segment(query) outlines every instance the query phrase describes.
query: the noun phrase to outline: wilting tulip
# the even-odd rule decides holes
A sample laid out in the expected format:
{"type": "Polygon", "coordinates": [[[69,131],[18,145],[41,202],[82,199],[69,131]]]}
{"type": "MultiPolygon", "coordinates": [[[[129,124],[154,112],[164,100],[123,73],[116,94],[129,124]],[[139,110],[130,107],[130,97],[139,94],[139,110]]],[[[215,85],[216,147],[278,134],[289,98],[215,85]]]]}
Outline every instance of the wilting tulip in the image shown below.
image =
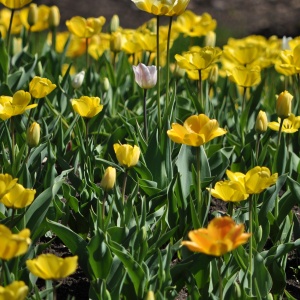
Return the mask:
{"type": "Polygon", "coordinates": [[[226,134],[226,130],[220,128],[218,122],[214,119],[209,119],[204,113],[199,115],[194,115],[185,120],[183,126],[179,124],[175,123],[172,124],[172,129],[168,130],[167,133],[170,139],[176,143],[185,144],[191,146],[198,147],[219,136],[226,134]]]}
{"type": "Polygon", "coordinates": [[[153,87],[156,85],[157,79],[157,70],[156,66],[147,66],[141,63],[139,63],[138,66],[133,66],[133,70],[135,75],[135,80],[138,85],[142,88],[144,89],[148,89],[153,87]]]}
{"type": "Polygon", "coordinates": [[[28,206],[33,202],[36,191],[37,190],[31,189],[27,189],[22,186],[22,185],[17,183],[8,191],[0,200],[0,202],[4,204],[6,207],[16,209],[23,208],[28,206]]]}
{"type": "Polygon", "coordinates": [[[85,18],[78,16],[76,16],[71,18],[71,19],[66,21],[66,25],[69,31],[73,34],[80,38],[89,38],[97,34],[102,30],[102,26],[103,26],[106,20],[103,16],[101,16],[97,18],[89,18],[85,19],[85,18]]]}
{"type": "Polygon", "coordinates": [[[100,105],[100,98],[98,97],[93,97],[83,96],[79,99],[72,99],[71,101],[73,108],[80,116],[88,118],[92,118],[93,117],[102,111],[104,105],[100,105]]]}
{"type": "Polygon", "coordinates": [[[77,266],[78,256],[66,257],[67,258],[58,257],[53,254],[42,254],[34,259],[26,261],[26,265],[30,272],[36,276],[45,280],[59,280],[67,277],[76,271],[77,266]]]}
{"type": "Polygon", "coordinates": [[[109,190],[113,189],[114,185],[115,185],[116,177],[116,169],[112,167],[108,167],[105,171],[104,175],[100,183],[100,187],[104,189],[105,191],[109,191],[109,190]]]}
{"type": "Polygon", "coordinates": [[[266,131],[268,126],[268,122],[266,113],[264,111],[260,110],[257,116],[255,124],[255,131],[258,133],[262,133],[266,131]]]}
{"type": "Polygon", "coordinates": [[[15,186],[18,179],[13,179],[13,177],[11,175],[7,174],[0,174],[0,198],[1,198],[7,193],[15,186]]]}
{"type": "Polygon", "coordinates": [[[280,93],[277,99],[276,108],[276,112],[279,118],[280,117],[282,119],[288,118],[291,112],[291,104],[293,97],[288,91],[283,91],[285,92],[280,93]]]}
{"type": "Polygon", "coordinates": [[[216,183],[214,188],[212,189],[207,188],[207,189],[211,194],[214,197],[221,200],[231,202],[237,202],[245,200],[250,196],[246,192],[245,187],[238,182],[236,182],[227,180],[225,181],[221,181],[216,183]]]}
{"type": "Polygon", "coordinates": [[[188,5],[190,0],[174,0],[168,1],[160,0],[156,1],[150,0],[132,0],[139,9],[155,15],[177,16],[178,15],[182,14],[186,9],[187,5],[188,5]]]}
{"type": "Polygon", "coordinates": [[[29,147],[31,148],[35,147],[39,144],[40,138],[40,126],[38,123],[34,122],[32,124],[27,130],[26,140],[29,147]]]}
{"type": "MultiPolygon", "coordinates": [[[[282,132],[289,133],[294,133],[298,131],[300,127],[300,116],[295,116],[295,115],[291,113],[289,117],[284,119],[283,122],[281,129],[282,132]]],[[[269,122],[268,125],[269,128],[276,131],[279,131],[281,120],[282,119],[278,118],[278,122],[269,122]]]]}
{"type": "Polygon", "coordinates": [[[33,97],[37,99],[45,97],[53,91],[56,87],[56,85],[52,83],[49,79],[45,78],[40,78],[42,77],[35,76],[31,81],[29,84],[29,91],[32,96],[33,97]]]}
{"type": "Polygon", "coordinates": [[[29,238],[30,234],[30,230],[29,229],[25,229],[21,230],[18,234],[12,234],[12,233],[9,228],[8,228],[4,225],[0,224],[0,258],[6,260],[19,256],[27,252],[29,246],[31,242],[31,239],[29,238]]]}
{"type": "Polygon", "coordinates": [[[190,231],[188,235],[191,241],[182,241],[182,245],[187,246],[191,251],[203,253],[209,255],[216,256],[220,256],[235,249],[239,246],[247,242],[251,234],[249,233],[244,233],[244,225],[242,224],[237,225],[232,218],[225,216],[227,217],[218,217],[213,219],[209,224],[207,228],[203,228],[196,230],[190,231]]]}
{"type": "Polygon", "coordinates": [[[80,88],[83,82],[85,75],[85,71],[80,71],[82,72],[77,73],[73,78],[71,83],[73,88],[76,89],[80,88]]]}
{"type": "Polygon", "coordinates": [[[32,0],[0,0],[0,4],[1,3],[6,7],[7,7],[11,9],[19,9],[32,2],[32,0]]]}
{"type": "Polygon", "coordinates": [[[128,144],[123,144],[123,145],[115,143],[113,147],[118,161],[122,167],[123,166],[129,168],[134,166],[138,163],[140,154],[140,148],[137,146],[132,146],[128,144]]]}
{"type": "Polygon", "coordinates": [[[10,284],[4,287],[0,286],[0,299],[3,300],[24,300],[26,297],[28,293],[28,288],[23,281],[15,281],[10,284]]]}

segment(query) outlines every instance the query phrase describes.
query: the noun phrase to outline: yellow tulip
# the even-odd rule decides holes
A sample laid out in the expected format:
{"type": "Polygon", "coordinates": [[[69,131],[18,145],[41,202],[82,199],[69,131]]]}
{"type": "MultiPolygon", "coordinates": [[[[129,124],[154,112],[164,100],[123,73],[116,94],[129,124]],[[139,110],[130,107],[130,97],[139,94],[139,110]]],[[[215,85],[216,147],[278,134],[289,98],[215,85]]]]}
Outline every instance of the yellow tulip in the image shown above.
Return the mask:
{"type": "Polygon", "coordinates": [[[262,133],[266,131],[268,126],[268,122],[266,113],[264,111],[260,110],[257,116],[255,124],[255,131],[259,133],[262,133]]]}
{"type": "Polygon", "coordinates": [[[71,101],[73,108],[80,116],[90,118],[94,117],[96,115],[102,111],[104,105],[100,105],[100,98],[98,97],[93,97],[83,96],[79,99],[72,99],[71,101]]]}
{"type": "Polygon", "coordinates": [[[190,231],[188,235],[191,241],[182,241],[182,245],[187,246],[191,251],[203,253],[209,255],[216,256],[220,256],[235,249],[239,246],[247,242],[251,234],[249,233],[244,233],[244,225],[242,224],[237,225],[232,218],[225,216],[227,217],[218,217],[213,219],[209,224],[207,228],[203,228],[196,230],[190,231]]]}
{"type": "Polygon", "coordinates": [[[49,79],[45,78],[41,78],[41,77],[36,76],[30,81],[29,86],[29,91],[32,96],[33,97],[37,99],[43,98],[45,97],[53,91],[56,87],[56,85],[52,83],[49,79]]]}
{"type": "Polygon", "coordinates": [[[245,174],[238,172],[232,172],[229,170],[225,171],[230,181],[237,182],[241,185],[243,185],[247,194],[258,194],[272,185],[276,183],[278,177],[278,173],[271,174],[270,170],[266,167],[264,167],[256,166],[250,170],[245,174]]]}
{"type": "Polygon", "coordinates": [[[261,70],[259,66],[256,66],[249,68],[241,66],[237,66],[232,69],[232,70],[227,72],[229,79],[233,82],[240,86],[245,87],[251,87],[258,84],[261,80],[261,70]]]}
{"type": "Polygon", "coordinates": [[[11,175],[7,174],[0,174],[0,198],[1,198],[15,186],[18,179],[13,179],[13,177],[11,175]]]}
{"type": "Polygon", "coordinates": [[[198,51],[190,51],[186,52],[182,55],[176,54],[175,57],[179,67],[183,69],[190,70],[202,70],[207,68],[213,64],[218,60],[222,53],[222,52],[219,48],[215,47],[204,47],[202,48],[196,50],[198,51]]]}
{"type": "Polygon", "coordinates": [[[113,189],[116,179],[116,169],[112,167],[108,167],[105,171],[104,175],[100,183],[100,187],[104,189],[105,191],[109,191],[109,190],[113,189]]]}
{"type": "Polygon", "coordinates": [[[35,147],[39,144],[40,138],[40,126],[38,123],[34,122],[33,122],[29,128],[27,130],[26,140],[29,147],[31,148],[35,147]]]}
{"type": "MultiPolygon", "coordinates": [[[[300,116],[297,116],[297,117],[293,114],[291,113],[289,117],[284,119],[281,131],[287,133],[293,133],[297,132],[300,127],[300,116]]],[[[276,131],[279,131],[281,120],[282,119],[278,118],[278,122],[269,122],[268,125],[269,128],[276,131]]]]}
{"type": "Polygon", "coordinates": [[[187,5],[188,5],[190,0],[174,0],[168,1],[160,0],[156,1],[150,0],[132,0],[134,3],[139,9],[155,15],[176,16],[182,14],[186,9],[187,5]]]}
{"type": "Polygon", "coordinates": [[[217,25],[217,24],[216,20],[212,18],[210,14],[206,13],[204,13],[201,15],[197,15],[192,12],[193,11],[187,10],[182,14],[180,15],[174,23],[172,30],[179,32],[177,33],[182,33],[186,36],[195,37],[205,36],[206,35],[210,32],[215,30],[217,25]]]}
{"type": "Polygon", "coordinates": [[[1,3],[5,6],[11,9],[19,9],[32,2],[32,0],[0,0],[0,4],[1,3]]]}
{"type": "Polygon", "coordinates": [[[12,233],[9,228],[8,228],[4,225],[0,224],[0,258],[6,260],[19,256],[27,252],[29,244],[30,246],[31,240],[29,237],[30,235],[30,230],[28,229],[24,229],[17,234],[12,234],[12,233]]]}
{"type": "Polygon", "coordinates": [[[16,92],[13,96],[14,97],[6,96],[0,96],[0,118],[3,120],[9,119],[13,116],[17,115],[22,114],[27,110],[34,108],[38,105],[34,104],[28,105],[31,100],[31,94],[22,90],[21,90],[16,92]]]}
{"type": "Polygon", "coordinates": [[[69,31],[73,34],[80,38],[89,38],[97,34],[102,30],[102,26],[103,26],[106,20],[103,16],[101,16],[97,18],[89,18],[85,19],[85,18],[78,16],[76,16],[71,18],[71,19],[66,21],[66,25],[69,31]]]}
{"type": "Polygon", "coordinates": [[[26,297],[28,293],[28,288],[23,281],[15,281],[10,284],[4,287],[0,286],[0,300],[24,300],[26,297]]]}
{"type": "Polygon", "coordinates": [[[236,182],[227,180],[225,181],[221,181],[216,183],[216,184],[213,190],[208,188],[207,189],[211,194],[214,197],[221,200],[226,201],[233,202],[237,202],[245,200],[250,196],[246,192],[245,187],[238,182],[236,182]]]}
{"type": "Polygon", "coordinates": [[[36,276],[45,280],[57,280],[62,279],[67,277],[76,271],[77,266],[78,256],[66,257],[67,258],[58,257],[53,254],[42,254],[34,259],[26,261],[26,265],[30,272],[36,276]]]}
{"type": "Polygon", "coordinates": [[[245,176],[245,185],[246,191],[250,194],[258,194],[272,185],[276,183],[278,177],[278,173],[271,174],[270,170],[266,167],[264,167],[256,166],[256,167],[248,171],[245,176]]]}
{"type": "Polygon", "coordinates": [[[117,159],[121,166],[123,166],[129,168],[135,166],[138,162],[140,154],[140,148],[137,146],[132,146],[128,144],[122,144],[124,145],[118,144],[117,143],[113,145],[114,149],[117,159]]]}
{"type": "Polygon", "coordinates": [[[184,144],[197,147],[202,145],[219,136],[226,134],[226,130],[220,128],[218,122],[214,119],[209,119],[204,113],[199,115],[194,115],[185,120],[183,126],[179,124],[175,123],[172,124],[172,129],[168,130],[167,133],[170,139],[176,143],[184,144]]]}
{"type": "Polygon", "coordinates": [[[17,183],[17,184],[13,185],[15,186],[8,191],[0,200],[0,202],[4,204],[7,207],[15,209],[23,208],[28,206],[33,202],[36,191],[37,190],[31,189],[27,189],[22,186],[22,185],[17,183]]]}
{"type": "Polygon", "coordinates": [[[288,91],[283,91],[285,92],[280,93],[277,99],[276,106],[276,112],[279,118],[283,119],[288,118],[291,112],[291,104],[293,97],[288,91]]]}

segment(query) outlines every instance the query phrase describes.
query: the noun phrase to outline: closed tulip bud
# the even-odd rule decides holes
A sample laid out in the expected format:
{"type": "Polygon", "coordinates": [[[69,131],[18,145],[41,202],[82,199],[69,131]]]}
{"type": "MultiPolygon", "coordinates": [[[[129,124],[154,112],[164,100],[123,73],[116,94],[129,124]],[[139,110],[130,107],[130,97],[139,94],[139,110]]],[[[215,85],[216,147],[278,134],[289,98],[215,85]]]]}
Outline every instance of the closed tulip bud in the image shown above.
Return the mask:
{"type": "Polygon", "coordinates": [[[266,131],[268,126],[268,122],[266,113],[264,111],[260,110],[257,116],[255,124],[255,131],[258,133],[262,133],[266,131]]]}
{"type": "Polygon", "coordinates": [[[146,296],[145,299],[146,300],[155,300],[155,296],[154,292],[150,290],[151,291],[148,291],[146,296]]]}
{"type": "Polygon", "coordinates": [[[38,11],[37,4],[33,3],[29,6],[28,16],[27,20],[30,27],[36,24],[38,17],[38,11]]]}
{"type": "Polygon", "coordinates": [[[138,85],[142,88],[144,89],[148,89],[153,87],[156,85],[157,81],[157,70],[156,66],[147,66],[141,63],[140,62],[138,66],[133,66],[133,70],[135,75],[135,80],[138,85]]]}
{"type": "Polygon", "coordinates": [[[103,80],[103,88],[106,93],[108,91],[110,87],[110,83],[108,78],[106,76],[103,80]]]}
{"type": "Polygon", "coordinates": [[[122,144],[124,145],[118,144],[114,144],[113,146],[116,154],[117,159],[121,166],[127,167],[128,168],[133,167],[138,163],[140,154],[140,148],[137,146],[132,146],[128,144],[122,144]]]}
{"type": "Polygon", "coordinates": [[[60,22],[60,12],[58,7],[56,6],[51,6],[50,8],[48,20],[49,27],[52,29],[59,26],[60,22]]]}
{"type": "Polygon", "coordinates": [[[31,126],[29,127],[27,131],[27,135],[26,137],[27,143],[30,148],[36,147],[39,143],[40,139],[40,126],[38,123],[34,122],[33,122],[31,126]]]}
{"type": "Polygon", "coordinates": [[[216,64],[214,65],[213,66],[210,71],[209,78],[209,80],[210,84],[214,84],[217,83],[218,79],[219,71],[218,65],[216,64]]]}
{"type": "Polygon", "coordinates": [[[112,167],[108,167],[105,171],[104,175],[100,183],[100,187],[104,189],[105,191],[109,191],[109,190],[113,189],[116,179],[116,169],[112,167]]]}
{"type": "Polygon", "coordinates": [[[110,47],[111,51],[115,52],[120,52],[122,49],[122,33],[120,32],[113,32],[111,36],[110,43],[110,47]]]}
{"type": "Polygon", "coordinates": [[[288,91],[284,91],[278,96],[276,106],[276,112],[279,118],[280,117],[282,119],[288,118],[291,112],[291,104],[293,97],[288,91]]]}
{"type": "Polygon", "coordinates": [[[80,88],[82,85],[85,75],[85,71],[82,71],[80,72],[74,76],[71,83],[73,88],[76,89],[80,88]]]}
{"type": "Polygon", "coordinates": [[[216,33],[213,31],[209,31],[205,37],[205,46],[215,47],[216,41],[216,33]]]}
{"type": "Polygon", "coordinates": [[[110,23],[110,32],[113,33],[111,32],[116,32],[118,30],[119,26],[119,19],[118,15],[114,14],[116,15],[113,15],[113,16],[110,23]]]}

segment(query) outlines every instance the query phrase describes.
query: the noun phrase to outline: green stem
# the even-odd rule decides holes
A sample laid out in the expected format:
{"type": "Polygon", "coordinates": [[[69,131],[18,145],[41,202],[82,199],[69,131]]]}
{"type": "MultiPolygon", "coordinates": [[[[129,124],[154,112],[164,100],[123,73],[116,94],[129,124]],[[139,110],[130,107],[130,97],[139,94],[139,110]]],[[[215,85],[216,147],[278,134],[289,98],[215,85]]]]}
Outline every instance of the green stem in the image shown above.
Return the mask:
{"type": "Polygon", "coordinates": [[[161,116],[160,97],[160,61],[159,57],[160,53],[159,48],[159,16],[157,16],[157,34],[156,38],[157,50],[157,55],[156,59],[157,65],[157,105],[158,123],[158,129],[160,135],[162,127],[161,120],[161,116]]]}
{"type": "Polygon", "coordinates": [[[170,72],[170,40],[172,25],[172,15],[169,19],[168,35],[167,38],[167,71],[166,80],[167,78],[166,85],[166,107],[168,107],[169,101],[169,90],[170,72]]]}
{"type": "Polygon", "coordinates": [[[11,222],[11,227],[13,223],[16,210],[13,208],[12,209],[11,222]]]}
{"type": "Polygon", "coordinates": [[[252,284],[253,286],[252,280],[253,266],[252,262],[253,252],[253,207],[252,196],[250,196],[249,199],[249,233],[251,233],[249,244],[249,280],[250,296],[252,296],[252,284]]]}
{"type": "Polygon", "coordinates": [[[15,158],[15,137],[14,126],[14,122],[13,117],[11,117],[10,122],[11,130],[12,142],[12,146],[11,161],[11,165],[13,165],[15,158]]]}
{"type": "Polygon", "coordinates": [[[89,62],[88,49],[88,39],[87,37],[85,41],[86,47],[86,68],[90,67],[89,66],[89,62]]]}
{"type": "Polygon", "coordinates": [[[57,28],[55,27],[53,27],[52,32],[52,47],[53,51],[56,51],[56,42],[57,28]]]}
{"type": "Polygon", "coordinates": [[[218,257],[218,267],[219,283],[219,299],[222,300],[223,300],[223,280],[221,271],[222,263],[222,258],[220,257],[218,257]]]}
{"type": "Polygon", "coordinates": [[[245,86],[243,92],[242,107],[242,112],[243,112],[245,108],[246,98],[246,92],[247,88],[245,86]]]}
{"type": "Polygon", "coordinates": [[[257,133],[257,138],[256,142],[255,151],[256,161],[258,161],[259,155],[259,147],[261,134],[259,133],[257,133]]]}
{"type": "Polygon", "coordinates": [[[125,193],[127,181],[128,175],[128,169],[126,169],[123,183],[122,190],[122,202],[124,205],[125,201],[125,193]]]}
{"type": "Polygon", "coordinates": [[[284,123],[284,118],[281,118],[280,121],[280,123],[278,135],[277,148],[277,152],[278,150],[278,146],[279,148],[281,137],[282,131],[283,121],[284,123]]]}
{"type": "Polygon", "coordinates": [[[8,29],[7,34],[7,51],[9,54],[10,50],[10,46],[11,36],[11,31],[13,19],[15,11],[15,9],[11,9],[11,15],[8,29]]]}
{"type": "Polygon", "coordinates": [[[198,71],[199,78],[198,83],[198,101],[200,104],[202,112],[206,111],[204,109],[203,97],[203,93],[202,88],[203,90],[202,79],[202,72],[200,68],[198,71]]]}
{"type": "Polygon", "coordinates": [[[201,174],[200,149],[201,146],[196,148],[196,152],[197,174],[197,202],[198,200],[197,207],[198,215],[200,223],[202,226],[204,221],[202,217],[202,198],[201,179],[201,174]]]}
{"type": "Polygon", "coordinates": [[[146,141],[148,141],[148,131],[147,118],[147,114],[146,101],[147,89],[144,89],[144,101],[143,106],[144,122],[144,132],[146,141]]]}
{"type": "Polygon", "coordinates": [[[102,220],[104,224],[105,216],[105,205],[107,196],[107,192],[105,191],[103,200],[102,205],[102,220]]]}

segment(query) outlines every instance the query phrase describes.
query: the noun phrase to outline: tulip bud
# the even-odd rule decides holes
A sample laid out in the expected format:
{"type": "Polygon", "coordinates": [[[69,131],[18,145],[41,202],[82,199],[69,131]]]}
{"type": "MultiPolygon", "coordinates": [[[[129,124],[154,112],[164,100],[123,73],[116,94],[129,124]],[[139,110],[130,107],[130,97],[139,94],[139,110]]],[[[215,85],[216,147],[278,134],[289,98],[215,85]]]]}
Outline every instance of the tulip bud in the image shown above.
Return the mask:
{"type": "Polygon", "coordinates": [[[60,22],[60,12],[58,7],[56,6],[51,6],[50,8],[48,20],[49,27],[52,29],[59,26],[60,22]]]}
{"type": "Polygon", "coordinates": [[[27,131],[27,135],[26,137],[27,143],[30,148],[36,147],[39,143],[40,139],[40,126],[38,123],[34,122],[33,122],[31,126],[29,127],[27,131]]]}
{"type": "Polygon", "coordinates": [[[153,87],[156,85],[157,79],[157,70],[156,66],[147,66],[141,63],[137,66],[133,66],[133,70],[135,75],[135,80],[138,85],[142,88],[144,89],[148,89],[153,87]]]}
{"type": "Polygon", "coordinates": [[[151,291],[148,291],[146,296],[145,299],[146,300],[155,300],[155,296],[154,292],[150,290],[151,291]]]}
{"type": "Polygon", "coordinates": [[[209,31],[205,37],[205,46],[215,47],[216,41],[216,33],[213,31],[209,31]]]}
{"type": "Polygon", "coordinates": [[[106,93],[110,88],[110,83],[108,78],[106,76],[103,80],[103,88],[106,93]]]}
{"type": "Polygon", "coordinates": [[[112,167],[108,167],[105,171],[104,175],[100,183],[100,187],[107,191],[111,190],[114,186],[116,179],[116,169],[112,167]]]}
{"type": "Polygon", "coordinates": [[[210,71],[209,76],[209,80],[210,84],[215,84],[218,80],[219,69],[217,64],[213,65],[210,71]]]}
{"type": "Polygon", "coordinates": [[[111,51],[116,52],[114,53],[119,52],[122,50],[122,33],[120,32],[113,32],[111,35],[110,43],[110,47],[111,51]]]}
{"type": "Polygon", "coordinates": [[[119,26],[119,19],[118,15],[114,14],[116,15],[113,15],[110,23],[110,30],[111,34],[112,32],[116,32],[118,30],[119,26]]]}
{"type": "Polygon", "coordinates": [[[280,117],[282,119],[288,118],[291,112],[291,104],[293,97],[288,91],[284,91],[278,96],[276,106],[276,112],[279,118],[280,117]]]}
{"type": "Polygon", "coordinates": [[[73,78],[71,83],[73,88],[76,89],[80,88],[83,82],[85,75],[85,71],[82,71],[80,72],[73,77],[75,78],[73,78]]]}
{"type": "Polygon", "coordinates": [[[268,126],[268,122],[266,113],[264,111],[260,110],[257,116],[255,124],[255,131],[258,133],[262,133],[266,131],[268,126]]]}
{"type": "Polygon", "coordinates": [[[283,36],[282,41],[282,50],[291,50],[289,43],[291,39],[292,41],[292,37],[289,37],[283,36]]]}
{"type": "Polygon", "coordinates": [[[30,3],[28,14],[27,21],[30,27],[36,24],[38,17],[38,11],[37,4],[33,3],[31,5],[30,3]]]}

